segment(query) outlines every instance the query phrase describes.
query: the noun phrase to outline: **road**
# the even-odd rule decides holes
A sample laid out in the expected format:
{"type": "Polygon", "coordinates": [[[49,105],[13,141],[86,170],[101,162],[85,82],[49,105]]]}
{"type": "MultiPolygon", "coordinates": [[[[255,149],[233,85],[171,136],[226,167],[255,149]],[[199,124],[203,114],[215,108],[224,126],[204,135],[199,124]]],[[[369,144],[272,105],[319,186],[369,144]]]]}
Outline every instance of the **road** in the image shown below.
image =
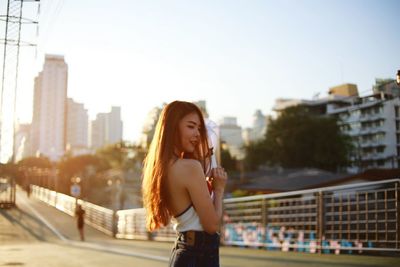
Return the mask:
{"type": "MultiPolygon", "coordinates": [[[[17,208],[0,210],[0,266],[35,266],[46,267],[50,266],[63,267],[70,267],[83,266],[87,267],[120,266],[130,266],[151,267],[167,266],[172,243],[168,242],[125,240],[114,239],[87,225],[85,227],[86,241],[81,243],[76,226],[75,219],[40,201],[32,198],[28,199],[24,192],[17,191],[17,208]]],[[[275,252],[259,249],[228,247],[221,247],[221,266],[225,267],[248,266],[260,267],[270,266],[274,267],[291,266],[301,267],[320,266],[392,266],[400,266],[400,257],[380,257],[348,255],[318,255],[312,254],[275,252]]]]}

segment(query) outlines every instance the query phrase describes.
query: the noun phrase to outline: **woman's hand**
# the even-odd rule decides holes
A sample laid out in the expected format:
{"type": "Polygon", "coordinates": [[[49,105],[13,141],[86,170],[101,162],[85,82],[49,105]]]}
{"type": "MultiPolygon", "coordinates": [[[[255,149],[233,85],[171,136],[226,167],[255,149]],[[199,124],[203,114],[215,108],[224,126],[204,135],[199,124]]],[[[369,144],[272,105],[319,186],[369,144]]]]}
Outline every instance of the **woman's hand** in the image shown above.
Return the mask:
{"type": "Polygon", "coordinates": [[[211,174],[213,187],[214,192],[223,194],[226,185],[227,179],[227,174],[223,167],[212,168],[211,174]]]}

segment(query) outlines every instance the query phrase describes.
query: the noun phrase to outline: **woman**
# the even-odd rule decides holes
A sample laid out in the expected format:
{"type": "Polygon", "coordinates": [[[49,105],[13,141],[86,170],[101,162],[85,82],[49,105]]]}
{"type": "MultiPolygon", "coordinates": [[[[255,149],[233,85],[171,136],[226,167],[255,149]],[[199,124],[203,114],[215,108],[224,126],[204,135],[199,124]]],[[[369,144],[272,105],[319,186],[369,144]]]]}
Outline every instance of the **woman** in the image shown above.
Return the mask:
{"type": "Polygon", "coordinates": [[[219,266],[219,230],[222,213],[222,205],[224,190],[227,179],[227,175],[223,168],[219,167],[210,170],[210,157],[212,153],[208,146],[206,129],[201,111],[196,105],[188,102],[174,101],[166,106],[163,110],[158,121],[153,139],[144,163],[143,182],[143,199],[147,214],[146,226],[150,232],[168,224],[172,218],[174,227],[178,231],[178,236],[171,254],[169,266],[219,266]],[[209,178],[212,183],[212,194],[206,179],[206,173],[210,173],[209,178]]]}

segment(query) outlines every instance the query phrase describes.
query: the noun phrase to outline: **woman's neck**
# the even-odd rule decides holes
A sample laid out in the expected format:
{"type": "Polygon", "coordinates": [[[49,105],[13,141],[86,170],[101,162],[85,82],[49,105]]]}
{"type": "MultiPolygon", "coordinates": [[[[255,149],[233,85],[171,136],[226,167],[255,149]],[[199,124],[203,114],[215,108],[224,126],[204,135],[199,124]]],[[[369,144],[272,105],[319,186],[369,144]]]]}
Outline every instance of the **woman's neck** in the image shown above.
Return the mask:
{"type": "Polygon", "coordinates": [[[176,157],[178,159],[182,159],[184,157],[184,153],[182,150],[182,152],[177,149],[175,149],[173,154],[175,158],[176,157]]]}

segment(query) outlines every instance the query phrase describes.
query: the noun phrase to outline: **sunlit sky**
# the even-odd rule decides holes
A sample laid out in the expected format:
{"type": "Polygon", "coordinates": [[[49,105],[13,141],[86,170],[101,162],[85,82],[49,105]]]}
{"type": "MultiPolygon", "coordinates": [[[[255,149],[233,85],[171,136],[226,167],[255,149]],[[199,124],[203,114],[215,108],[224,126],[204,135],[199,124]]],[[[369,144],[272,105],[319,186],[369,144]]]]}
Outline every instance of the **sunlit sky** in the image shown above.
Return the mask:
{"type": "MultiPolygon", "coordinates": [[[[92,120],[98,112],[109,112],[112,105],[121,106],[124,125],[124,139],[134,141],[138,139],[147,114],[151,108],[176,99],[191,101],[206,100],[211,119],[217,121],[224,116],[236,116],[241,127],[250,127],[254,110],[259,109],[269,115],[276,98],[294,98],[311,99],[317,92],[323,98],[330,87],[343,83],[356,83],[362,95],[368,94],[376,78],[395,78],[396,72],[400,67],[400,1],[377,0],[309,1],[298,0],[286,1],[241,1],[237,0],[215,1],[142,1],[124,0],[114,1],[90,0],[80,1],[42,0],[39,21],[39,37],[35,37],[35,28],[27,24],[24,28],[22,39],[38,43],[36,53],[34,48],[21,48],[21,61],[17,111],[22,122],[30,121],[32,110],[33,78],[41,70],[45,53],[63,55],[69,67],[68,96],[85,105],[92,120]]],[[[34,17],[37,4],[27,3],[24,9],[25,17],[34,17]]]]}

